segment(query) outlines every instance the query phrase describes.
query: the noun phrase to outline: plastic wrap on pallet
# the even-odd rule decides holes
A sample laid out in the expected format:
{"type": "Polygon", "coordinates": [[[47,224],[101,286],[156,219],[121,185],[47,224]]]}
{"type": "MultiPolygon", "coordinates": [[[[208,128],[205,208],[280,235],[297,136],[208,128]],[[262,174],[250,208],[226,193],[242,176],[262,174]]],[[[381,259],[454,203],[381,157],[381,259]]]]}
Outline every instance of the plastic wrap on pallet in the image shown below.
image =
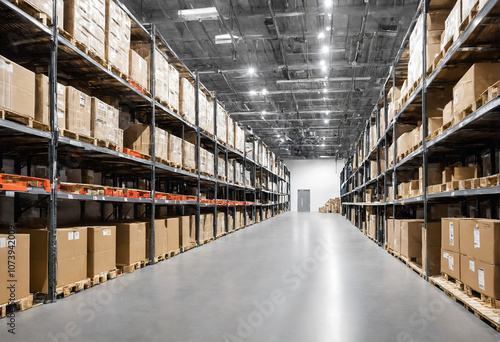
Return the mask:
{"type": "Polygon", "coordinates": [[[219,156],[218,159],[218,176],[220,177],[224,177],[226,176],[225,171],[226,171],[226,167],[225,158],[219,156]]]}
{"type": "Polygon", "coordinates": [[[104,60],[105,58],[105,5],[104,1],[98,0],[91,0],[87,1],[79,0],[68,0],[64,2],[64,29],[79,43],[83,45],[97,56],[104,60]]]}
{"type": "Polygon", "coordinates": [[[218,103],[217,106],[217,131],[216,133],[217,137],[225,143],[227,143],[227,114],[224,108],[218,103]]]}
{"type": "MultiPolygon", "coordinates": [[[[157,48],[155,48],[155,97],[161,101],[159,102],[168,102],[168,63],[166,58],[162,52],[157,48]]],[[[147,83],[146,87],[149,88],[150,82],[150,61],[151,49],[149,43],[137,42],[131,42],[131,48],[139,54],[146,61],[147,65],[147,83]]]]}
{"type": "Polygon", "coordinates": [[[243,184],[243,166],[240,162],[236,161],[235,162],[235,182],[238,184],[243,184]]]}
{"type": "MultiPolygon", "coordinates": [[[[37,74],[35,81],[36,85],[35,89],[35,120],[47,125],[51,124],[50,123],[50,108],[49,85],[49,78],[42,74],[37,74]]],[[[58,82],[57,87],[57,112],[59,128],[65,128],[66,92],[66,87],[58,82]]]]}
{"type": "Polygon", "coordinates": [[[169,133],[161,128],[155,127],[155,157],[157,157],[161,158],[165,160],[168,160],[169,143],[169,133]]]}
{"type": "Polygon", "coordinates": [[[250,142],[245,142],[245,151],[248,158],[253,158],[254,142],[252,141],[248,141],[250,142]]]}
{"type": "MultiPolygon", "coordinates": [[[[53,0],[25,0],[23,1],[29,4],[35,9],[40,12],[44,13],[48,19],[52,21],[53,7],[53,0]]],[[[64,4],[63,0],[58,0],[57,3],[58,25],[59,28],[63,28],[64,22],[64,4]]]]}
{"type": "Polygon", "coordinates": [[[228,181],[232,183],[236,182],[235,181],[234,172],[235,168],[234,166],[235,160],[230,160],[228,163],[228,181]]]}
{"type": "Polygon", "coordinates": [[[234,121],[229,115],[227,118],[227,145],[233,148],[235,147],[235,136],[234,125],[234,121]]]}
{"type": "Polygon", "coordinates": [[[168,99],[167,103],[175,110],[179,111],[179,73],[173,64],[169,64],[168,79],[168,99]]]}
{"type": "Polygon", "coordinates": [[[183,147],[182,156],[182,165],[187,168],[195,169],[196,167],[195,149],[195,145],[185,140],[184,139],[182,149],[183,147]]]}
{"type": "Polygon", "coordinates": [[[250,174],[251,174],[249,170],[245,170],[245,183],[247,187],[252,187],[252,184],[250,174]]]}
{"type": "Polygon", "coordinates": [[[178,165],[182,165],[182,144],[183,140],[180,138],[172,134],[169,134],[168,139],[168,160],[173,163],[178,165]]]}
{"type": "MultiPolygon", "coordinates": [[[[209,100],[205,97],[206,104],[207,106],[207,110],[203,113],[205,114],[203,124],[204,124],[203,128],[210,134],[214,134],[214,101],[210,100],[209,100]]],[[[205,96],[205,94],[202,95],[205,96]]]]}
{"type": "Polygon", "coordinates": [[[124,74],[128,76],[129,68],[130,35],[131,33],[131,20],[127,14],[116,4],[114,0],[106,0],[106,20],[105,39],[106,44],[105,49],[107,62],[124,74]]]}
{"type": "MultiPolygon", "coordinates": [[[[180,78],[179,95],[179,107],[181,115],[185,117],[188,122],[195,125],[196,114],[195,107],[195,91],[194,87],[188,79],[184,78],[180,78]]],[[[199,126],[202,127],[202,125],[199,126]]]]}
{"type": "Polygon", "coordinates": [[[91,100],[90,96],[72,87],[68,86],[66,89],[66,129],[75,133],[90,137],[91,133],[91,100]]]}
{"type": "Polygon", "coordinates": [[[240,128],[236,122],[234,123],[235,139],[235,147],[237,151],[243,152],[245,148],[245,132],[241,127],[240,128]]]}
{"type": "Polygon", "coordinates": [[[117,129],[119,129],[119,109],[104,102],[92,96],[91,101],[91,136],[98,139],[110,142],[114,144],[118,144],[117,129]]]}
{"type": "Polygon", "coordinates": [[[215,163],[214,154],[211,152],[207,151],[206,154],[206,161],[207,171],[206,171],[210,176],[214,176],[215,173],[214,172],[215,163]]]}
{"type": "Polygon", "coordinates": [[[137,52],[133,50],[129,50],[129,76],[131,80],[139,86],[145,89],[149,89],[148,78],[148,64],[145,59],[140,56],[137,52]]]}
{"type": "Polygon", "coordinates": [[[199,164],[200,172],[208,173],[207,172],[207,152],[205,149],[201,148],[200,149],[200,159],[199,164]]]}
{"type": "Polygon", "coordinates": [[[441,48],[442,50],[451,38],[455,40],[459,37],[460,33],[459,31],[459,27],[461,23],[462,13],[462,0],[458,0],[453,8],[450,13],[445,22],[445,28],[442,34],[441,41],[441,48]]]}

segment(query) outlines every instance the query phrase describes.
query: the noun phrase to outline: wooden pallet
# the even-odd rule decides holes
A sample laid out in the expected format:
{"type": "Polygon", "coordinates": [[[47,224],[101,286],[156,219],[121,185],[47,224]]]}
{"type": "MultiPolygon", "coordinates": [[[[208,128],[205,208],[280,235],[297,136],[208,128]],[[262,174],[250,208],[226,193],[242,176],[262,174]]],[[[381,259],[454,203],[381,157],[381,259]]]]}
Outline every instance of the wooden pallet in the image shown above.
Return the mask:
{"type": "Polygon", "coordinates": [[[191,243],[189,245],[185,246],[184,246],[181,248],[183,253],[184,252],[185,252],[198,246],[197,245],[196,243],[191,243]]]}
{"type": "Polygon", "coordinates": [[[91,278],[91,286],[95,286],[102,283],[109,281],[107,280],[115,279],[119,274],[118,275],[118,271],[115,267],[115,269],[105,272],[99,274],[94,276],[95,277],[91,278]]]}
{"type": "Polygon", "coordinates": [[[65,129],[60,128],[58,133],[62,136],[76,140],[94,145],[95,145],[94,138],[65,129]]]}
{"type": "Polygon", "coordinates": [[[495,175],[484,177],[478,179],[480,184],[479,183],[479,187],[483,188],[488,187],[498,186],[500,183],[500,174],[497,174],[495,175]]]}
{"type": "Polygon", "coordinates": [[[17,299],[11,302],[3,304],[0,305],[0,318],[5,318],[7,314],[14,312],[24,311],[33,307],[33,295],[31,294],[28,296],[23,298],[17,299]]]}
{"type": "Polygon", "coordinates": [[[149,263],[149,259],[145,259],[131,264],[117,264],[117,268],[123,272],[121,273],[132,273],[137,270],[145,267],[149,263]]]}
{"type": "Polygon", "coordinates": [[[107,69],[111,72],[113,73],[120,78],[128,82],[129,79],[127,74],[126,74],[120,70],[115,66],[109,63],[107,65],[107,69]]]}
{"type": "Polygon", "coordinates": [[[157,263],[157,262],[166,260],[171,258],[181,253],[181,249],[180,248],[173,251],[171,251],[165,254],[162,254],[154,258],[154,262],[157,263]]]}
{"type": "Polygon", "coordinates": [[[224,176],[222,176],[218,175],[218,179],[223,180],[221,181],[226,181],[226,177],[224,176]]]}
{"type": "Polygon", "coordinates": [[[31,128],[46,132],[50,132],[50,126],[34,119],[26,115],[21,114],[5,109],[0,109],[0,119],[6,120],[18,123],[26,126],[31,128]]]}
{"type": "Polygon", "coordinates": [[[196,174],[197,174],[198,170],[195,168],[184,167],[183,165],[182,169],[188,172],[190,172],[196,174]]]}
{"type": "Polygon", "coordinates": [[[214,241],[214,237],[211,237],[211,238],[203,240],[204,241],[200,241],[200,246],[208,243],[214,241]]]}
{"type": "Polygon", "coordinates": [[[114,151],[118,151],[119,150],[117,145],[113,143],[108,141],[95,138],[94,139],[94,145],[100,147],[106,148],[114,151]]]}
{"type": "Polygon", "coordinates": [[[451,122],[448,122],[430,134],[426,139],[426,141],[430,141],[434,139],[445,132],[451,126],[451,122]]]}
{"type": "Polygon", "coordinates": [[[86,279],[66,285],[56,288],[56,294],[58,298],[64,298],[88,288],[91,287],[91,280],[90,278],[86,278],[86,279]]]}
{"type": "Polygon", "coordinates": [[[473,296],[469,294],[462,288],[454,282],[447,279],[443,276],[431,276],[429,279],[430,283],[441,289],[447,295],[457,302],[463,305],[466,309],[485,322],[500,332],[499,315],[499,310],[490,306],[479,297],[473,296]]]}
{"type": "Polygon", "coordinates": [[[445,183],[446,185],[446,191],[454,191],[459,190],[459,181],[453,181],[445,183]]]}
{"type": "Polygon", "coordinates": [[[82,192],[87,195],[98,196],[105,196],[105,191],[106,187],[104,186],[87,184],[69,183],[60,183],[59,186],[60,190],[68,193],[77,194],[82,194],[82,192]]]}
{"type": "Polygon", "coordinates": [[[15,4],[15,5],[39,21],[44,25],[49,27],[52,26],[52,20],[51,18],[52,16],[42,11],[33,4],[32,1],[22,0],[11,0],[9,1],[15,4]]]}

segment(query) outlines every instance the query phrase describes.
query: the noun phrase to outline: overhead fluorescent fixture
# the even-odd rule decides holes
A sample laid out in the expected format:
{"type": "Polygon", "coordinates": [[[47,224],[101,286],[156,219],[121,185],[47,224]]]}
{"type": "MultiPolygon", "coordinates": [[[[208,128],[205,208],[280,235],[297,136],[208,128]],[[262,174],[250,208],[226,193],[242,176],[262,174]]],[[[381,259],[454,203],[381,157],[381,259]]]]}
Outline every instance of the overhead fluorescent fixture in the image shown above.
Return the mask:
{"type": "Polygon", "coordinates": [[[325,33],[324,32],[320,32],[318,35],[318,38],[321,39],[325,38],[325,33]]]}
{"type": "Polygon", "coordinates": [[[265,111],[266,110],[262,111],[262,115],[266,115],[268,113],[265,111]]]}
{"type": "Polygon", "coordinates": [[[322,53],[325,54],[329,52],[329,47],[327,46],[323,46],[321,50],[322,53]]]}
{"type": "Polygon", "coordinates": [[[325,29],[327,30],[325,31],[331,31],[331,27],[329,26],[328,25],[325,29]]]}
{"type": "Polygon", "coordinates": [[[251,67],[249,67],[248,70],[248,74],[253,75],[255,74],[255,68],[251,67]]]}
{"type": "Polygon", "coordinates": [[[327,93],[328,91],[327,87],[326,89],[325,87],[323,90],[323,93],[327,93]]]}
{"type": "Polygon", "coordinates": [[[332,7],[333,5],[333,0],[325,0],[325,6],[328,7],[332,7]]]}
{"type": "Polygon", "coordinates": [[[324,122],[326,124],[328,124],[329,120],[325,119],[324,122]]]}
{"type": "Polygon", "coordinates": [[[217,20],[219,16],[216,7],[208,7],[204,8],[188,9],[178,11],[178,15],[179,19],[186,21],[210,20],[217,20]]]}
{"type": "Polygon", "coordinates": [[[232,36],[229,34],[224,34],[220,35],[216,35],[215,38],[215,44],[218,45],[227,44],[231,44],[239,39],[239,37],[234,35],[232,36]]]}
{"type": "Polygon", "coordinates": [[[252,96],[258,95],[256,94],[258,93],[254,90],[252,90],[248,93],[252,96]]]}
{"type": "Polygon", "coordinates": [[[262,95],[265,96],[266,96],[268,92],[267,89],[264,88],[262,91],[262,95]]]}

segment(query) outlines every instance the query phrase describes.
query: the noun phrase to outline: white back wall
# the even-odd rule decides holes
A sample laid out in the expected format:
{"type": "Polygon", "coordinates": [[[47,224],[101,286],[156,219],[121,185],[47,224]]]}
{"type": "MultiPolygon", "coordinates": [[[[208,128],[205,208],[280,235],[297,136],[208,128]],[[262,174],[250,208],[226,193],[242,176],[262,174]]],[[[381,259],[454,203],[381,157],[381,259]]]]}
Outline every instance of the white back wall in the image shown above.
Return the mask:
{"type": "Polygon", "coordinates": [[[298,160],[289,159],[284,161],[291,173],[291,211],[297,211],[297,190],[302,189],[310,189],[311,199],[311,212],[318,212],[319,207],[323,206],[329,198],[340,197],[340,174],[345,163],[345,160],[325,159],[320,159],[298,160]]]}

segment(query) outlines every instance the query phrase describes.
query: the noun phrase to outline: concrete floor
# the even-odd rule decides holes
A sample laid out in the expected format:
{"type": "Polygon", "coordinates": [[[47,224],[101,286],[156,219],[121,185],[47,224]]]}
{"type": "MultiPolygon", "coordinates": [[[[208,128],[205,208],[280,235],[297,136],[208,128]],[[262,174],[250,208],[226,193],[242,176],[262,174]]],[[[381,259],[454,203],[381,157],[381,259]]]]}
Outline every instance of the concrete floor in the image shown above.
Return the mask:
{"type": "Polygon", "coordinates": [[[500,341],[500,336],[492,329],[369,240],[339,214],[288,213],[243,230],[154,266],[145,268],[52,304],[19,313],[16,318],[16,336],[9,336],[5,319],[0,322],[0,341],[148,341],[217,342],[222,341],[297,342],[312,341],[316,342],[461,341],[500,341]]]}

